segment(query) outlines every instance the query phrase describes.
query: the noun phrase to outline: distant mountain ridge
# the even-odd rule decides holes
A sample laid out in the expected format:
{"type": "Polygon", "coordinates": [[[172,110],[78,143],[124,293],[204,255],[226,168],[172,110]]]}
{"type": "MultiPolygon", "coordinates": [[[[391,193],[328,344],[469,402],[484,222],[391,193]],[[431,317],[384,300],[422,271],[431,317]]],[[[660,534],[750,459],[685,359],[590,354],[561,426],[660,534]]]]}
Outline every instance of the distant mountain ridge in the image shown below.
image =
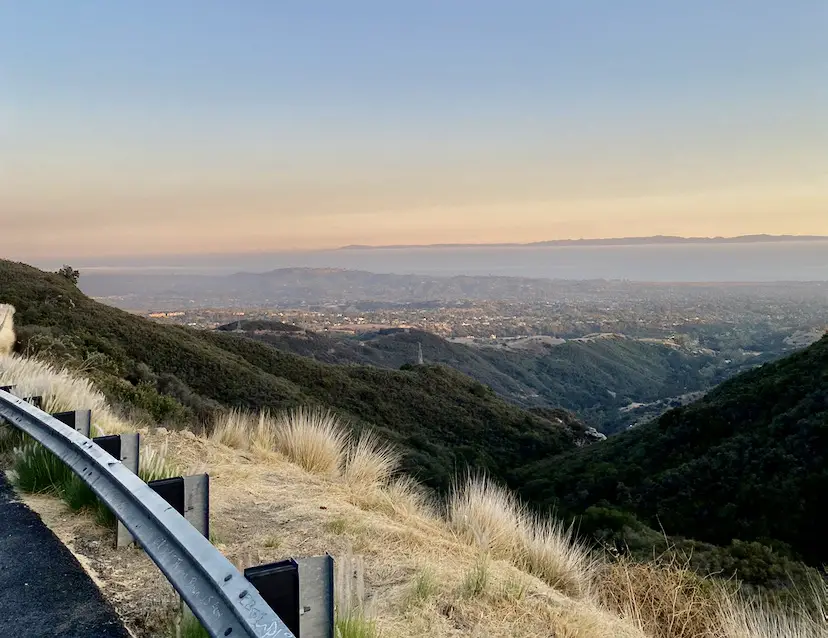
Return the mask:
{"type": "Polygon", "coordinates": [[[349,245],[341,247],[337,250],[407,249],[420,248],[476,248],[521,247],[578,246],[603,246],[685,244],[765,243],[780,242],[797,242],[828,241],[828,236],[814,235],[780,235],[757,234],[728,237],[688,237],[661,235],[638,237],[582,239],[563,239],[524,243],[463,243],[368,245],[349,245]]]}
{"type": "MultiPolygon", "coordinates": [[[[449,303],[471,301],[538,302],[598,294],[639,295],[667,291],[672,286],[682,285],[687,295],[699,295],[705,286],[716,288],[727,286],[730,292],[748,292],[763,284],[750,282],[675,284],[598,279],[558,279],[484,275],[441,276],[437,275],[378,273],[355,269],[332,268],[287,267],[261,272],[237,272],[225,275],[185,274],[145,274],[84,272],[79,283],[84,293],[97,298],[107,298],[107,303],[128,308],[144,307],[160,310],[184,307],[224,307],[228,305],[255,307],[268,306],[299,307],[309,304],[331,304],[377,302],[394,304],[449,303]]],[[[804,282],[788,282],[781,288],[786,292],[803,289],[804,282]]]]}

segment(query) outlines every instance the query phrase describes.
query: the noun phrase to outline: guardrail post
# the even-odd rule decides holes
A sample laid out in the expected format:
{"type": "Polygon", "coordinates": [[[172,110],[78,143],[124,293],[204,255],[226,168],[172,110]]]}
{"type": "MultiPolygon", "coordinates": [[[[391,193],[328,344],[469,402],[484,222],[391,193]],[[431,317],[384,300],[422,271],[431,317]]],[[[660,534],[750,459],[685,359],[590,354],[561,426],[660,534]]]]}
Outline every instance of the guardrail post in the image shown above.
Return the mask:
{"type": "Polygon", "coordinates": [[[315,638],[334,638],[334,558],[327,554],[322,556],[297,559],[299,570],[300,630],[303,636],[315,638]]]}
{"type": "Polygon", "coordinates": [[[210,539],[209,500],[209,474],[204,474],[187,476],[183,477],[184,481],[184,517],[207,538],[210,539]]]}
{"type": "Polygon", "coordinates": [[[91,410],[76,410],[51,414],[57,419],[79,432],[88,438],[91,438],[91,410]]]}
{"type": "Polygon", "coordinates": [[[245,569],[243,573],[245,578],[254,586],[268,605],[280,618],[297,638],[300,638],[300,584],[298,563],[293,558],[277,562],[245,569]]]}
{"type": "MultiPolygon", "coordinates": [[[[94,442],[115,458],[119,460],[132,472],[137,475],[139,470],[139,458],[140,434],[136,433],[126,433],[128,434],[110,435],[92,438],[94,442]]],[[[134,538],[119,519],[116,524],[115,544],[116,548],[128,547],[134,543],[134,538]]]]}
{"type": "Polygon", "coordinates": [[[243,574],[256,588],[270,607],[274,610],[297,637],[318,638],[334,638],[335,625],[334,620],[334,558],[327,554],[323,556],[288,559],[245,569],[243,574]]]}
{"type": "Polygon", "coordinates": [[[203,474],[184,477],[176,477],[151,481],[147,484],[155,491],[177,511],[197,530],[206,538],[209,539],[209,475],[203,474]]]}

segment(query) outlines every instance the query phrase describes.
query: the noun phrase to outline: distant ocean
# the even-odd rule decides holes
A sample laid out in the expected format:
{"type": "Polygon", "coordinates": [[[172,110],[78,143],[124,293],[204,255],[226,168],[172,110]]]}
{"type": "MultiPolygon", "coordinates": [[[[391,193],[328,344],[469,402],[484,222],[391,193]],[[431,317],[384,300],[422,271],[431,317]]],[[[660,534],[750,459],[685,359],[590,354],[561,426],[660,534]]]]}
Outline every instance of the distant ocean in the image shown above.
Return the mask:
{"type": "MultiPolygon", "coordinates": [[[[258,272],[287,267],[324,267],[363,270],[377,273],[418,274],[437,276],[466,275],[488,275],[559,279],[617,279],[637,281],[688,282],[828,281],[828,241],[793,241],[785,242],[714,244],[674,244],[607,246],[394,248],[368,249],[344,249],[329,251],[215,256],[178,258],[160,263],[139,262],[107,264],[119,270],[126,265],[134,272],[197,272],[215,274],[243,271],[258,272]]],[[[105,264],[87,264],[92,267],[105,264]]]]}

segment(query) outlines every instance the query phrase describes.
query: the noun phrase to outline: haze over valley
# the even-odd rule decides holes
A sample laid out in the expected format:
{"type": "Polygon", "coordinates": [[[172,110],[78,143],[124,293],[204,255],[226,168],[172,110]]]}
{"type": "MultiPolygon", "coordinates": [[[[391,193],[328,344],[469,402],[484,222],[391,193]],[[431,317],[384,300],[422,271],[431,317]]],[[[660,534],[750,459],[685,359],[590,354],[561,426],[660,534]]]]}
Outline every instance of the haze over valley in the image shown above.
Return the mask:
{"type": "MultiPolygon", "coordinates": [[[[537,279],[469,274],[445,277],[419,274],[385,274],[326,268],[285,268],[260,273],[192,274],[92,271],[80,279],[81,289],[102,301],[165,323],[211,330],[220,327],[262,340],[273,347],[332,364],[362,364],[394,369],[420,361],[449,365],[487,385],[507,400],[526,407],[564,407],[573,411],[589,426],[610,434],[656,417],[666,410],[693,400],[728,377],[784,355],[818,340],[828,328],[828,283],[819,281],[748,283],[664,283],[593,279],[537,279]]],[[[782,247],[797,248],[798,241],[746,243],[757,250],[782,247]]],[[[536,248],[520,247],[510,253],[513,263],[536,248]]],[[[364,251],[393,263],[384,249],[364,251]]],[[[803,246],[824,250],[822,241],[802,241],[803,246]]],[[[568,248],[543,249],[605,251],[610,247],[568,248]]],[[[730,243],[722,246],[738,264],[730,243]]],[[[708,244],[693,244],[694,248],[718,249],[708,244]]],[[[433,249],[455,254],[452,248],[433,249]]],[[[623,246],[629,253],[639,248],[623,246]]]]}

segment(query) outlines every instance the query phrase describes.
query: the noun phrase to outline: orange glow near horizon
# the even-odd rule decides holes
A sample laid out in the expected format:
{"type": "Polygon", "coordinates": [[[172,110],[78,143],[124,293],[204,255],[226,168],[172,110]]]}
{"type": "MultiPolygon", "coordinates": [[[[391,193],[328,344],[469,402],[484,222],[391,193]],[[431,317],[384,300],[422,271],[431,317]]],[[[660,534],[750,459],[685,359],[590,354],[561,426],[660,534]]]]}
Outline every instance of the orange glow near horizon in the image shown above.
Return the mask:
{"type": "Polygon", "coordinates": [[[656,195],[552,198],[520,200],[494,196],[490,202],[476,198],[474,193],[447,192],[441,204],[438,196],[418,198],[412,191],[396,194],[383,189],[335,187],[280,193],[278,188],[188,189],[170,193],[137,190],[135,195],[53,188],[42,197],[19,193],[17,197],[0,196],[2,211],[39,209],[47,212],[14,215],[4,212],[0,251],[5,256],[31,255],[38,258],[57,253],[83,257],[94,256],[253,252],[334,248],[350,244],[523,243],[543,240],[664,235],[695,236],[729,236],[760,233],[828,235],[828,179],[802,183],[760,184],[695,193],[672,193],[656,195]]]}

